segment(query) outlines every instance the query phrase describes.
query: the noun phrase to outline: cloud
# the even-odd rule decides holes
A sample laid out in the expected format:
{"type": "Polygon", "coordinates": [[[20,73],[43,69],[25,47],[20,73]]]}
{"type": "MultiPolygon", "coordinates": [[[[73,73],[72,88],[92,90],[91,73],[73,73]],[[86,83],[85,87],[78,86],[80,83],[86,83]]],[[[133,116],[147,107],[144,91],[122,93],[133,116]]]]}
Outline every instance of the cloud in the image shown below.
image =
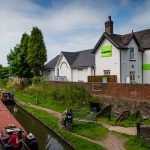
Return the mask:
{"type": "Polygon", "coordinates": [[[148,0],[141,0],[143,1],[138,0],[136,1],[131,2],[133,3],[129,3],[128,9],[127,13],[130,13],[125,15],[129,16],[128,17],[128,18],[125,23],[124,21],[122,24],[123,25],[117,26],[117,28],[119,32],[120,33],[124,34],[132,32],[132,30],[136,32],[137,31],[138,31],[150,28],[150,15],[149,17],[150,11],[150,1],[148,0]]]}
{"type": "MultiPolygon", "coordinates": [[[[75,51],[94,47],[94,46],[104,30],[104,23],[109,15],[113,15],[114,19],[117,14],[121,13],[120,9],[129,7],[130,1],[128,0],[119,1],[119,0],[112,1],[100,0],[77,0],[73,1],[63,0],[48,0],[44,2],[41,0],[0,0],[0,17],[1,25],[0,32],[2,36],[0,38],[1,43],[0,46],[0,64],[7,65],[6,56],[14,46],[20,42],[21,37],[24,32],[30,33],[33,26],[37,26],[42,30],[46,45],[48,54],[48,60],[60,53],[60,51],[75,51]]],[[[149,13],[148,7],[144,6],[146,9],[147,13],[141,10],[140,11],[138,6],[135,11],[140,12],[130,19],[130,17],[126,20],[126,24],[123,22],[120,26],[116,25],[118,31],[127,31],[130,25],[136,23],[140,24],[141,20],[139,20],[138,15],[146,13],[145,15],[149,13]]]]}
{"type": "MultiPolygon", "coordinates": [[[[3,1],[1,0],[0,11],[1,11],[0,15],[1,25],[0,31],[2,36],[0,38],[1,43],[0,46],[0,63],[6,65],[6,56],[13,47],[20,42],[21,37],[24,32],[30,33],[33,26],[38,26],[42,30],[46,43],[48,53],[51,57],[51,51],[48,50],[52,49],[55,51],[59,51],[59,46],[63,49],[72,49],[76,48],[80,50],[88,45],[80,38],[82,34],[86,38],[85,31],[83,34],[81,30],[98,30],[102,29],[103,22],[106,16],[112,9],[110,8],[106,15],[105,11],[100,12],[99,9],[105,10],[101,5],[98,9],[94,9],[93,2],[91,1],[82,3],[76,1],[71,3],[65,3],[65,5],[58,5],[58,3],[53,4],[55,6],[47,9],[30,0],[7,0],[3,1]],[[66,40],[65,34],[67,37],[67,43],[62,43],[61,38],[66,40]],[[79,33],[77,41],[77,36],[73,37],[73,36],[77,32],[79,33]],[[55,38],[54,42],[50,42],[52,38],[55,38]],[[69,40],[70,33],[71,35],[70,40],[69,40]],[[57,44],[60,44],[57,48],[57,44]],[[91,5],[90,7],[89,2],[91,5]],[[56,5],[57,4],[57,8],[56,5]]],[[[93,43],[88,41],[91,39],[86,39],[87,43],[93,43]]]]}

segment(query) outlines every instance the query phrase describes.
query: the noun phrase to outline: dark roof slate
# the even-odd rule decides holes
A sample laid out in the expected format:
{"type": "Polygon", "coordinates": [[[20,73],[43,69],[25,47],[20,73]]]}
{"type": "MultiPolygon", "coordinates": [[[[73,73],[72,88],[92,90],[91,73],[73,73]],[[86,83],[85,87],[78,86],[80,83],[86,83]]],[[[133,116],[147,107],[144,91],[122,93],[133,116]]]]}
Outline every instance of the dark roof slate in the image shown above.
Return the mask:
{"type": "Polygon", "coordinates": [[[80,53],[78,52],[62,52],[62,53],[68,62],[71,67],[72,65],[80,53]]]}
{"type": "Polygon", "coordinates": [[[95,46],[92,52],[94,53],[99,45],[100,45],[104,38],[108,38],[117,48],[124,49],[128,49],[127,44],[132,40],[130,39],[134,38],[138,45],[140,49],[150,49],[150,29],[145,29],[147,30],[137,31],[139,32],[134,32],[127,34],[123,35],[115,34],[110,35],[107,33],[105,31],[95,46]]]}
{"type": "Polygon", "coordinates": [[[95,58],[94,54],[91,53],[92,49],[87,50],[81,51],[80,50],[78,57],[77,58],[72,65],[72,67],[91,67],[95,65],[95,58]]]}
{"type": "Polygon", "coordinates": [[[45,69],[54,69],[58,60],[60,55],[58,55],[50,61],[45,65],[45,69]]]}

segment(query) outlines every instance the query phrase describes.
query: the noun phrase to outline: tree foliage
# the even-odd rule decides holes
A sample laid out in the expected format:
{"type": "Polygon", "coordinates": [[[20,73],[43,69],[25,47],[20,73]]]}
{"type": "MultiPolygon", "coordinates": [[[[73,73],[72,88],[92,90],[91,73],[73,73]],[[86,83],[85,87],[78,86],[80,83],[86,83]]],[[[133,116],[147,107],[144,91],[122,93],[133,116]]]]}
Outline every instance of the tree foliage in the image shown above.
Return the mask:
{"type": "Polygon", "coordinates": [[[7,67],[3,67],[1,64],[0,67],[0,78],[2,79],[10,77],[9,76],[9,68],[7,67]]]}
{"type": "Polygon", "coordinates": [[[28,34],[24,33],[22,36],[22,38],[20,44],[20,52],[18,58],[18,64],[20,65],[19,69],[19,73],[21,77],[31,77],[31,69],[27,62],[27,55],[28,55],[27,53],[28,45],[30,38],[28,34]]]}
{"type": "Polygon", "coordinates": [[[18,61],[19,63],[18,59],[19,60],[20,46],[21,45],[16,45],[13,50],[12,49],[8,55],[7,54],[7,59],[10,70],[10,74],[12,75],[19,76],[19,66],[18,61]]]}
{"type": "Polygon", "coordinates": [[[41,30],[40,31],[37,27],[33,27],[32,32],[31,30],[31,35],[28,47],[28,52],[27,61],[30,67],[31,67],[34,74],[36,76],[40,75],[39,72],[40,74],[39,70],[42,70],[47,59],[47,53],[43,37],[41,30]]]}
{"type": "Polygon", "coordinates": [[[16,76],[26,78],[34,76],[38,76],[40,72],[40,70],[42,70],[47,59],[47,53],[42,33],[37,27],[33,27],[32,31],[31,32],[31,36],[25,33],[23,34],[19,45],[18,43],[10,52],[7,56],[7,60],[9,65],[10,70],[10,74],[16,76]]]}

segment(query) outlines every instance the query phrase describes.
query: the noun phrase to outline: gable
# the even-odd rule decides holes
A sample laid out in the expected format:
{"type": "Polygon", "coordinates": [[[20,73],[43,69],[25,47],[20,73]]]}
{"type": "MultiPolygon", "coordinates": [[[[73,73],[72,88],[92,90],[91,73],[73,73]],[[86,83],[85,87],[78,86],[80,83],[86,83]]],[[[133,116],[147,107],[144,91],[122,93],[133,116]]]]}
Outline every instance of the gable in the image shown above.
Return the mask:
{"type": "Polygon", "coordinates": [[[128,49],[128,47],[124,44],[122,43],[121,36],[116,34],[110,35],[109,35],[106,33],[104,33],[99,40],[95,46],[92,52],[93,53],[95,53],[97,49],[106,38],[112,45],[114,45],[116,48],[121,49],[128,49]]]}
{"type": "Polygon", "coordinates": [[[106,38],[105,38],[97,48],[95,52],[96,57],[103,58],[112,57],[113,56],[115,52],[119,51],[119,49],[115,46],[106,38]]]}
{"type": "Polygon", "coordinates": [[[63,66],[64,66],[64,64],[68,67],[66,68],[70,68],[70,66],[67,60],[63,54],[61,53],[59,60],[57,64],[57,67],[60,68],[63,66]]]}

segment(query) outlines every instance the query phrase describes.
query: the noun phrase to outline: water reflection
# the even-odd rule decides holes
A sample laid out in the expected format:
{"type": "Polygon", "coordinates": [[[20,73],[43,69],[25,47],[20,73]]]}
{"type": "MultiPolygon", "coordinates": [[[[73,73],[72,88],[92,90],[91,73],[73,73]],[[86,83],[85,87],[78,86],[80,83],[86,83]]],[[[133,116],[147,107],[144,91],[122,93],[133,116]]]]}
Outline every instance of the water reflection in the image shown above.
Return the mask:
{"type": "Polygon", "coordinates": [[[39,149],[42,150],[71,150],[71,148],[67,145],[52,132],[45,127],[39,122],[22,110],[15,105],[16,106],[8,106],[8,108],[15,117],[26,130],[29,134],[30,132],[34,134],[38,141],[39,149]]]}
{"type": "Polygon", "coordinates": [[[16,112],[17,114],[18,109],[17,105],[15,105],[13,111],[14,117],[15,115],[16,112]]]}

